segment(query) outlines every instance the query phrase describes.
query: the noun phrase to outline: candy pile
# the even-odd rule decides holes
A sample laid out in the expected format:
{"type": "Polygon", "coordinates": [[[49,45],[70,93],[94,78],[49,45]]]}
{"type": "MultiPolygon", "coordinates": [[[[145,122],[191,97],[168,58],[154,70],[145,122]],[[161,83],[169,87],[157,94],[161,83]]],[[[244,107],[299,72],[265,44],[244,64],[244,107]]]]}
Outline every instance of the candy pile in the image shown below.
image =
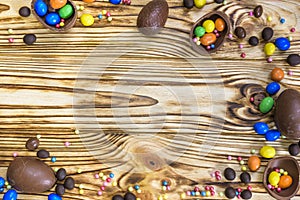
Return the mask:
{"type": "Polygon", "coordinates": [[[288,175],[288,172],[283,169],[276,168],[269,174],[268,179],[268,188],[272,190],[277,190],[275,191],[280,192],[283,190],[281,189],[286,189],[290,187],[292,185],[293,181],[292,177],[288,175]]]}
{"type": "Polygon", "coordinates": [[[198,45],[203,45],[207,50],[216,48],[215,47],[215,44],[217,40],[217,38],[219,38],[222,31],[224,31],[224,30],[226,26],[225,22],[222,18],[218,18],[214,21],[210,19],[205,20],[202,24],[195,27],[194,32],[194,36],[193,41],[198,45]]]}
{"type": "Polygon", "coordinates": [[[75,10],[73,6],[70,1],[64,0],[49,0],[51,1],[46,3],[44,0],[37,0],[34,4],[34,10],[37,15],[46,23],[46,25],[57,28],[57,29],[61,28],[65,26],[65,20],[72,19],[70,18],[74,17],[75,10]]]}

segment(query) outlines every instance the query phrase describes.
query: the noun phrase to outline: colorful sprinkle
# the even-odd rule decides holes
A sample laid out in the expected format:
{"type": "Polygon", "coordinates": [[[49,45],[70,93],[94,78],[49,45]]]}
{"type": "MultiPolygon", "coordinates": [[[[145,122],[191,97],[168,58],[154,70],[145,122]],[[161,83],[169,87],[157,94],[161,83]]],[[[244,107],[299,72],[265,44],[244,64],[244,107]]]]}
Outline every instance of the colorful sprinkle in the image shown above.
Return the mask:
{"type": "Polygon", "coordinates": [[[280,23],[284,24],[286,21],[284,18],[281,18],[280,21],[280,23]]]}
{"type": "Polygon", "coordinates": [[[297,30],[295,28],[290,28],[292,29],[289,31],[294,32],[297,30]]]}

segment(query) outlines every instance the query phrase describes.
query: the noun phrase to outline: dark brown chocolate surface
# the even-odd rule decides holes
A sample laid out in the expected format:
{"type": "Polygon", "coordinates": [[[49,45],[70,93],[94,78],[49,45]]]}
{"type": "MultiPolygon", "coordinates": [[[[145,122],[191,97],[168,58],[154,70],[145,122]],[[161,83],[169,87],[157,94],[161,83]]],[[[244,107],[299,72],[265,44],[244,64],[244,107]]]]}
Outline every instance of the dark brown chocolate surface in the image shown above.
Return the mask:
{"type": "Polygon", "coordinates": [[[198,52],[202,55],[208,55],[209,53],[213,53],[220,49],[222,46],[226,38],[230,31],[230,22],[228,17],[225,13],[218,11],[213,11],[201,17],[201,18],[196,21],[191,30],[190,35],[190,42],[192,46],[192,48],[198,52]],[[207,50],[206,48],[201,45],[197,45],[193,40],[194,36],[195,37],[194,33],[194,29],[198,26],[203,24],[204,21],[210,19],[214,21],[218,18],[222,18],[224,20],[225,24],[225,29],[220,33],[220,37],[218,37],[215,43],[215,47],[216,48],[207,50]]]}
{"type": "MultiPolygon", "coordinates": [[[[32,0],[31,4],[31,8],[34,15],[40,22],[41,23],[47,28],[54,31],[60,32],[65,31],[71,28],[75,25],[77,18],[77,11],[75,3],[74,3],[70,0],[66,1],[71,5],[72,5],[74,12],[71,17],[65,20],[64,24],[66,24],[63,27],[57,28],[55,26],[51,26],[46,23],[45,20],[45,16],[43,17],[38,16],[34,9],[34,5],[37,0],[32,0]]],[[[50,0],[45,0],[43,1],[47,4],[49,11],[56,11],[50,5],[50,0]]]]}
{"type": "Polygon", "coordinates": [[[137,28],[138,26],[140,32],[146,35],[153,35],[159,32],[161,28],[163,28],[167,20],[169,12],[169,9],[167,1],[163,0],[153,0],[146,4],[140,12],[137,19],[137,28]]]}
{"type": "Polygon", "coordinates": [[[56,179],[54,172],[48,165],[41,161],[37,159],[30,157],[23,157],[21,158],[17,158],[11,162],[8,168],[7,173],[7,179],[12,187],[20,191],[28,193],[37,193],[44,192],[51,189],[55,185],[56,179]]]}
{"type": "Polygon", "coordinates": [[[287,200],[291,198],[298,192],[299,188],[299,165],[297,161],[297,160],[292,157],[288,156],[284,157],[280,157],[270,160],[264,172],[263,181],[264,186],[270,195],[277,199],[283,200],[287,200]],[[268,175],[275,169],[273,168],[278,168],[283,169],[288,172],[291,177],[292,177],[293,181],[292,185],[288,188],[284,189],[279,193],[275,191],[273,191],[267,187],[268,183],[268,175]]]}
{"type": "Polygon", "coordinates": [[[276,102],[275,116],[274,119],[277,127],[283,136],[284,135],[290,139],[299,139],[300,137],[300,94],[297,90],[291,89],[287,89],[281,93],[276,102]]]}

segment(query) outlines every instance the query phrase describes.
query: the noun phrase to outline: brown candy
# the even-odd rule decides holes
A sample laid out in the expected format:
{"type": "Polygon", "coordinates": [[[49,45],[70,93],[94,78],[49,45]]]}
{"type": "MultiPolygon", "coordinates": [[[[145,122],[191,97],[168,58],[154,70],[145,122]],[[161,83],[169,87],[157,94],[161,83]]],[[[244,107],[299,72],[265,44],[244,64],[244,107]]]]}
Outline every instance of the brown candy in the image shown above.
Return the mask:
{"type": "Polygon", "coordinates": [[[20,157],[22,158],[17,158],[11,162],[8,168],[7,173],[7,178],[11,186],[20,191],[28,193],[39,193],[44,192],[51,189],[54,185],[56,181],[55,175],[53,170],[48,165],[41,161],[37,159],[30,157],[20,157]]]}
{"type": "Polygon", "coordinates": [[[274,81],[280,82],[284,77],[284,71],[280,68],[275,67],[271,72],[271,79],[274,81]]]}
{"type": "Polygon", "coordinates": [[[254,9],[253,13],[256,18],[258,18],[262,16],[263,12],[263,8],[260,4],[258,7],[257,5],[254,9]]]}
{"type": "Polygon", "coordinates": [[[238,38],[242,39],[246,37],[246,32],[244,28],[242,27],[236,27],[235,32],[235,34],[238,38]]]}
{"type": "Polygon", "coordinates": [[[216,39],[217,39],[215,34],[213,33],[206,33],[205,35],[201,37],[200,41],[202,45],[207,46],[215,43],[216,39]]]}
{"type": "Polygon", "coordinates": [[[27,141],[25,146],[28,150],[33,151],[38,148],[39,144],[39,139],[35,137],[33,138],[29,138],[27,141]]]}

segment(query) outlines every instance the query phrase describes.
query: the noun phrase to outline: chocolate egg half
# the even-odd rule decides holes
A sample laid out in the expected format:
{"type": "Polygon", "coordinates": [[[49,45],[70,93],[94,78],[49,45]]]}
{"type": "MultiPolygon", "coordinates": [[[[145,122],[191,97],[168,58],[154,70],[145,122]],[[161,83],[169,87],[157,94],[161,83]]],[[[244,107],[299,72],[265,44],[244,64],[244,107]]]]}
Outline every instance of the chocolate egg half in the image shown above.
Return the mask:
{"type": "Polygon", "coordinates": [[[276,102],[275,116],[274,119],[277,127],[281,133],[283,135],[290,139],[299,139],[300,137],[300,94],[297,90],[291,89],[287,89],[281,93],[276,102]]]}
{"type": "Polygon", "coordinates": [[[263,177],[263,183],[265,188],[271,196],[272,196],[277,199],[284,200],[288,200],[292,198],[292,197],[296,195],[299,189],[299,165],[297,160],[292,157],[287,156],[285,157],[278,157],[271,160],[269,162],[266,168],[265,169],[263,177]],[[275,169],[273,168],[285,169],[283,170],[288,171],[289,175],[292,177],[293,181],[290,187],[285,189],[282,189],[280,193],[279,194],[276,190],[272,190],[268,188],[268,177],[270,173],[275,169]]]}
{"type": "Polygon", "coordinates": [[[48,165],[41,161],[37,159],[30,157],[23,157],[21,158],[17,158],[11,162],[8,168],[7,173],[7,179],[11,186],[20,191],[28,193],[39,193],[44,192],[51,189],[54,185],[56,181],[55,173],[48,165]]]}

